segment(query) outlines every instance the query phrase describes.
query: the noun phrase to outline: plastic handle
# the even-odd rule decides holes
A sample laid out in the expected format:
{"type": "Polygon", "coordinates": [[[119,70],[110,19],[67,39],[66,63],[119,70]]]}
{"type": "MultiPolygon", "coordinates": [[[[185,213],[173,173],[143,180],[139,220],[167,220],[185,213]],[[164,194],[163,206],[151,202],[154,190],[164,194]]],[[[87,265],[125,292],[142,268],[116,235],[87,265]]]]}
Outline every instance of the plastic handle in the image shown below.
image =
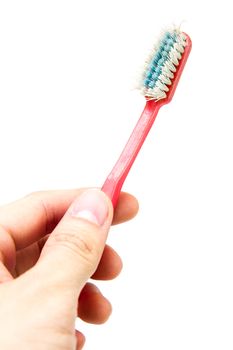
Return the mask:
{"type": "Polygon", "coordinates": [[[129,139],[118,160],[110,173],[107,178],[101,190],[108,195],[112,202],[114,207],[115,207],[123,184],[128,174],[130,169],[134,162],[140,149],[150,130],[161,106],[167,102],[161,100],[157,102],[152,100],[147,102],[142,114],[135,127],[129,139]]]}

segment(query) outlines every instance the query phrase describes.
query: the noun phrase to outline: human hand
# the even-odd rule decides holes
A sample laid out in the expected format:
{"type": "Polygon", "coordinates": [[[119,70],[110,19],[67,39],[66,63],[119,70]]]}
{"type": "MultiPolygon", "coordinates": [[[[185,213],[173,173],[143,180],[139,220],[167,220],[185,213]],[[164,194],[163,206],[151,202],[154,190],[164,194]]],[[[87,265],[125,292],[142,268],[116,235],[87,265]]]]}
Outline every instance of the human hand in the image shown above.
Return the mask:
{"type": "Polygon", "coordinates": [[[46,350],[75,349],[80,350],[83,346],[85,339],[83,334],[75,330],[75,320],[77,315],[85,321],[92,323],[103,323],[111,313],[111,306],[109,302],[92,283],[87,283],[89,278],[105,280],[112,279],[118,275],[122,266],[120,258],[114,250],[105,244],[110,225],[126,221],[136,215],[138,208],[137,200],[129,194],[121,193],[117,207],[114,212],[114,217],[111,203],[104,193],[96,189],[76,190],[41,192],[33,194],[13,203],[0,208],[0,349],[8,350],[15,349],[46,350]]]}

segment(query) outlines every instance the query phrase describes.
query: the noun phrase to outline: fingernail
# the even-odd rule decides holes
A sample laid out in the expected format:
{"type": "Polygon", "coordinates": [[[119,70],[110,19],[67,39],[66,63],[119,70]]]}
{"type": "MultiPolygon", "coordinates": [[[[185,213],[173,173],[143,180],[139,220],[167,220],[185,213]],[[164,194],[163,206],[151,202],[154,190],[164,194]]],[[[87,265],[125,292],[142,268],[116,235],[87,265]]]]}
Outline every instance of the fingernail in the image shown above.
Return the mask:
{"type": "Polygon", "coordinates": [[[104,193],[99,190],[95,189],[91,189],[82,193],[76,200],[71,207],[70,214],[75,217],[80,218],[87,220],[92,223],[96,224],[100,226],[103,225],[108,215],[109,209],[104,193]]]}

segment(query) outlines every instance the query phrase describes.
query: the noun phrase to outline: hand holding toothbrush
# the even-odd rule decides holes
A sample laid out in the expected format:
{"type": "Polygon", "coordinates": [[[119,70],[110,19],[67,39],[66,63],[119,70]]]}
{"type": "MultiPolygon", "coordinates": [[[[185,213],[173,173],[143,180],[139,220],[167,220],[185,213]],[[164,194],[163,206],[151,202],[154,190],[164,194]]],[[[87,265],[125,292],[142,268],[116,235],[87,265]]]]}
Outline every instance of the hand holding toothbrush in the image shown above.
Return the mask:
{"type": "Polygon", "coordinates": [[[75,320],[77,315],[86,322],[99,324],[106,321],[111,312],[111,305],[94,284],[87,282],[89,278],[104,280],[112,279],[118,275],[122,266],[120,258],[114,250],[105,244],[107,236],[111,223],[116,224],[130,219],[136,214],[138,207],[136,199],[132,196],[125,193],[121,194],[113,216],[112,204],[106,195],[102,191],[95,189],[82,190],[52,191],[33,194],[11,204],[0,208],[0,349],[8,350],[13,349],[34,350],[82,349],[85,339],[81,332],[75,331],[75,320]]]}

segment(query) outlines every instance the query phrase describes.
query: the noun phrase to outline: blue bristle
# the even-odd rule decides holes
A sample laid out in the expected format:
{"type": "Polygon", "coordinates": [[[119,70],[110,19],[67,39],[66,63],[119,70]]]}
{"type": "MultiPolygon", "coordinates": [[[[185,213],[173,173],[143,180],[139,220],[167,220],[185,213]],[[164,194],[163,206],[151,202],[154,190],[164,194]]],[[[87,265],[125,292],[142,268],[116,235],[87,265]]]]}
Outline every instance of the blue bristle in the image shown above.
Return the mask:
{"type": "Polygon", "coordinates": [[[152,78],[153,74],[153,72],[151,70],[147,72],[146,77],[146,78],[150,80],[152,78]]]}
{"type": "Polygon", "coordinates": [[[167,41],[167,45],[171,46],[169,47],[173,46],[174,42],[170,37],[167,41]]]}
{"type": "Polygon", "coordinates": [[[146,78],[144,81],[144,85],[147,89],[149,86],[150,80],[146,78]]]}
{"type": "Polygon", "coordinates": [[[155,65],[157,65],[158,61],[160,58],[160,52],[157,52],[152,60],[152,64],[155,65]]]}
{"type": "Polygon", "coordinates": [[[145,74],[145,78],[143,83],[146,88],[154,88],[157,82],[162,71],[162,69],[166,61],[168,60],[170,51],[173,47],[176,41],[177,37],[175,33],[166,32],[160,42],[159,47],[155,54],[152,58],[150,64],[149,62],[148,67],[145,74]]]}
{"type": "Polygon", "coordinates": [[[163,50],[161,54],[162,56],[163,57],[166,59],[168,55],[168,50],[164,49],[164,52],[163,50]]]}
{"type": "Polygon", "coordinates": [[[149,71],[153,72],[151,73],[155,72],[156,69],[156,65],[152,64],[149,66],[149,71]]]}
{"type": "Polygon", "coordinates": [[[164,47],[164,51],[167,52],[169,52],[171,48],[173,45],[166,44],[164,47]]]}
{"type": "Polygon", "coordinates": [[[157,80],[161,72],[160,69],[159,71],[154,73],[152,76],[152,78],[154,81],[157,80]]]}
{"type": "Polygon", "coordinates": [[[152,81],[150,81],[148,85],[149,88],[153,88],[154,86],[154,82],[152,81]]]}
{"type": "Polygon", "coordinates": [[[161,56],[161,57],[158,62],[158,66],[163,66],[166,60],[165,58],[161,56]]]}
{"type": "Polygon", "coordinates": [[[165,38],[168,39],[172,38],[171,37],[171,33],[170,32],[166,32],[165,34],[165,38]]]}

